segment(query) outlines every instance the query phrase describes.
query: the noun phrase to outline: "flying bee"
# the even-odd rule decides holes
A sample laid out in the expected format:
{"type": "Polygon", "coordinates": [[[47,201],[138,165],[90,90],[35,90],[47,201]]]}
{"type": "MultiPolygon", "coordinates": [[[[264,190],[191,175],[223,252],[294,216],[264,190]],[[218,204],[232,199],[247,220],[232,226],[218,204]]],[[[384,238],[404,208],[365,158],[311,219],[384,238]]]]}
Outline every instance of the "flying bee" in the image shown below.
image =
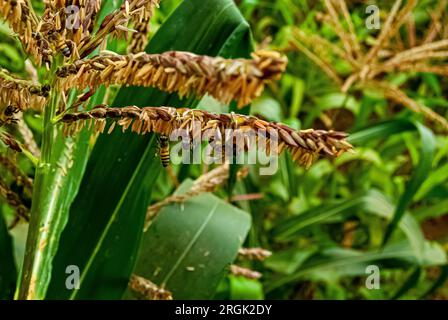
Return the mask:
{"type": "Polygon", "coordinates": [[[170,162],[170,158],[169,141],[168,137],[163,135],[160,135],[159,140],[159,153],[162,165],[165,168],[169,166],[170,162]]]}

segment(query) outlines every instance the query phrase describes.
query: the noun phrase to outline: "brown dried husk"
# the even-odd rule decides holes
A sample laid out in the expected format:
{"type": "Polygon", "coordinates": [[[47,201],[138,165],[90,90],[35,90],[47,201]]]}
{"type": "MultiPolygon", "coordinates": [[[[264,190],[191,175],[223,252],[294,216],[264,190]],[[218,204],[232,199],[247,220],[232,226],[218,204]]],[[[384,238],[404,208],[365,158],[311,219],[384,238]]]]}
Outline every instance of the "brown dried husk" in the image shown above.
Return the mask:
{"type": "MultiPolygon", "coordinates": [[[[196,131],[195,125],[200,124],[202,132],[206,130],[218,133],[218,136],[225,137],[225,129],[231,129],[238,130],[243,133],[251,131],[257,134],[257,141],[262,133],[266,139],[266,153],[280,153],[284,150],[290,151],[293,160],[308,168],[319,156],[326,155],[336,157],[345,152],[352,149],[352,145],[345,140],[348,134],[341,132],[309,129],[297,131],[283,124],[265,121],[252,116],[233,114],[214,114],[206,111],[183,108],[163,107],[149,107],[141,108],[134,106],[119,108],[112,108],[104,106],[99,106],[90,111],[77,113],[65,114],[60,121],[64,123],[64,131],[66,135],[75,135],[88,124],[93,127],[95,132],[104,133],[108,119],[114,120],[108,132],[112,131],[116,124],[122,127],[123,131],[130,129],[139,134],[144,134],[152,132],[168,136],[178,129],[185,129],[193,142],[196,131]],[[279,142],[277,150],[268,150],[271,139],[275,139],[279,142]]],[[[254,147],[249,141],[244,139],[237,147],[246,150],[254,147]]]]}
{"type": "Polygon", "coordinates": [[[38,19],[35,14],[29,1],[27,0],[0,0],[0,17],[7,21],[12,30],[15,32],[21,41],[25,51],[32,56],[36,62],[40,63],[41,58],[38,51],[38,47],[36,41],[32,36],[32,33],[36,30],[38,23],[38,19]]]}
{"type": "Polygon", "coordinates": [[[252,54],[253,59],[226,59],[219,57],[200,56],[187,52],[172,51],[159,54],[149,54],[143,53],[126,55],[102,54],[91,59],[77,61],[60,69],[57,73],[60,78],[59,85],[61,89],[68,90],[74,86],[80,89],[87,87],[96,87],[102,84],[107,85],[128,85],[150,87],[156,87],[162,91],[173,92],[178,92],[181,97],[192,94],[201,97],[207,94],[226,104],[236,99],[239,107],[245,106],[261,94],[266,83],[279,79],[281,75],[286,69],[287,59],[279,53],[271,51],[258,51],[252,54]]]}

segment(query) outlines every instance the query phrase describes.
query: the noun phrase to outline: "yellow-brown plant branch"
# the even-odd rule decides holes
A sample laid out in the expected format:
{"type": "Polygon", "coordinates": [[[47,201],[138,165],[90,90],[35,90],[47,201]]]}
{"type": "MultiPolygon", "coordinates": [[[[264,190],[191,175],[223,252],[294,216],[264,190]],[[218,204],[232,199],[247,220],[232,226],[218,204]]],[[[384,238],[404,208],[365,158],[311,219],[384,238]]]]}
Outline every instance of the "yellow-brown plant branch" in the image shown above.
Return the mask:
{"type": "Polygon", "coordinates": [[[339,85],[342,85],[342,80],[337,74],[337,73],[328,61],[324,58],[315,54],[314,52],[309,49],[301,43],[296,41],[290,41],[290,43],[291,47],[300,51],[305,55],[325,72],[330,79],[331,79],[339,85]]]}
{"type": "Polygon", "coordinates": [[[429,121],[439,124],[444,131],[448,131],[448,122],[445,118],[429,108],[420,104],[409,97],[401,90],[383,79],[388,74],[402,71],[423,72],[430,72],[444,76],[448,75],[448,68],[445,61],[448,57],[448,41],[443,34],[440,40],[436,40],[436,35],[441,33],[433,31],[437,24],[443,25],[441,15],[436,11],[443,7],[438,6],[433,13],[433,20],[429,29],[423,39],[417,38],[414,28],[414,23],[410,14],[417,4],[417,0],[409,0],[404,5],[402,0],[395,1],[379,34],[372,46],[359,42],[356,38],[345,0],[337,1],[325,0],[327,13],[320,13],[317,17],[334,28],[341,43],[330,43],[325,39],[315,35],[309,36],[299,29],[292,30],[294,39],[290,42],[292,47],[306,55],[340,86],[342,92],[346,93],[353,87],[359,90],[372,86],[383,91],[386,99],[407,107],[415,112],[422,113],[429,121]],[[348,61],[352,69],[350,74],[343,79],[332,66],[334,57],[348,61]],[[410,47],[406,48],[399,31],[401,27],[406,28],[408,38],[407,43],[410,47]],[[346,31],[340,21],[341,15],[350,30],[346,31]]]}
{"type": "Polygon", "coordinates": [[[7,21],[12,30],[17,34],[23,46],[25,51],[38,60],[38,54],[36,41],[33,37],[32,34],[37,27],[40,21],[34,11],[29,0],[0,0],[0,17],[7,21]]]}
{"type": "Polygon", "coordinates": [[[278,79],[285,70],[288,59],[276,52],[268,51],[258,51],[252,54],[253,59],[226,59],[219,57],[200,56],[187,52],[179,52],[173,51],[160,54],[149,54],[143,53],[126,55],[102,54],[90,59],[77,61],[58,70],[59,82],[61,89],[66,90],[74,86],[80,89],[87,87],[96,87],[101,84],[110,85],[128,85],[150,87],[154,87],[167,92],[178,92],[181,97],[192,94],[198,97],[208,94],[220,101],[227,104],[234,100],[238,101],[238,107],[243,107],[261,94],[266,83],[278,79]]]}
{"type": "Polygon", "coordinates": [[[150,30],[150,21],[154,13],[155,8],[159,7],[160,0],[152,0],[146,4],[146,8],[134,23],[133,29],[138,32],[132,33],[131,38],[130,44],[128,48],[128,53],[133,53],[135,54],[144,51],[146,47],[148,42],[148,38],[150,30]]]}
{"type": "Polygon", "coordinates": [[[82,40],[89,37],[93,30],[95,19],[101,8],[102,0],[49,0],[44,16],[48,20],[56,22],[56,30],[64,35],[65,40],[73,41],[74,45],[79,45],[82,40]],[[66,10],[71,6],[75,6],[77,9],[76,14],[75,12],[67,14],[66,10]],[[68,28],[65,26],[71,26],[68,28]]]}
{"type": "Polygon", "coordinates": [[[106,16],[99,29],[95,35],[84,38],[78,49],[80,57],[83,58],[92,52],[104,41],[109,34],[115,34],[117,35],[122,32],[132,31],[127,28],[130,21],[139,21],[147,14],[146,12],[147,6],[151,6],[154,0],[125,0],[122,5],[121,8],[106,16]]]}
{"type": "MultiPolygon", "coordinates": [[[[176,130],[183,129],[187,131],[193,141],[195,131],[195,125],[199,124],[202,131],[208,130],[219,133],[221,137],[225,137],[225,129],[237,130],[241,133],[249,132],[262,133],[266,136],[266,147],[269,148],[271,139],[278,140],[278,148],[274,150],[266,150],[267,153],[274,152],[278,154],[286,150],[290,152],[294,161],[308,168],[320,156],[325,155],[336,157],[353,148],[346,140],[347,134],[342,132],[309,129],[297,131],[281,123],[269,122],[250,116],[235,114],[214,114],[206,111],[183,108],[163,107],[149,107],[141,108],[133,106],[121,108],[112,108],[104,106],[99,106],[90,111],[66,114],[59,120],[64,123],[64,132],[68,135],[74,135],[88,124],[94,127],[95,132],[104,133],[108,118],[114,121],[109,129],[110,133],[117,123],[124,131],[130,128],[134,132],[141,134],[152,132],[168,136],[176,130]]],[[[255,147],[248,141],[242,141],[242,145],[236,147],[246,150],[255,147]]]]}
{"type": "Polygon", "coordinates": [[[387,99],[396,103],[404,106],[417,113],[420,113],[424,115],[426,119],[433,123],[440,125],[443,129],[444,132],[448,132],[448,121],[443,117],[431,109],[424,105],[422,105],[411,98],[404,92],[397,87],[389,83],[385,82],[380,82],[372,81],[366,83],[366,87],[375,88],[380,89],[384,94],[387,99]]]}
{"type": "Polygon", "coordinates": [[[149,300],[173,300],[172,294],[167,290],[159,287],[148,279],[132,274],[129,283],[129,287],[139,298],[149,300]]]}

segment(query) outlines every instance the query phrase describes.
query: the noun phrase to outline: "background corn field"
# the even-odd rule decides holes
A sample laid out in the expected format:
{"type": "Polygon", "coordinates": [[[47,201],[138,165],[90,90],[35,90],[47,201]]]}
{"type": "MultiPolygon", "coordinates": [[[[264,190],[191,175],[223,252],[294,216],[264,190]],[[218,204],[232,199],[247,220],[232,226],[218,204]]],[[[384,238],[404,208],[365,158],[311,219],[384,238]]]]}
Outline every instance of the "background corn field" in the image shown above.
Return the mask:
{"type": "MultiPolygon", "coordinates": [[[[28,281],[37,283],[34,299],[132,299],[136,298],[219,299],[441,299],[447,298],[448,182],[448,1],[422,1],[192,0],[162,0],[150,22],[148,54],[175,50],[228,58],[249,58],[256,48],[276,50],[288,57],[287,69],[279,81],[269,83],[262,95],[248,107],[238,110],[235,102],[225,105],[208,96],[201,99],[183,98],[151,88],[117,86],[99,87],[91,99],[88,108],[105,102],[112,106],[183,106],[218,113],[236,112],[253,115],[270,122],[281,122],[297,130],[310,128],[348,132],[354,150],[336,158],[323,157],[308,169],[295,164],[287,152],[279,157],[279,170],[272,176],[259,175],[260,165],[238,166],[204,177],[212,168],[199,164],[171,166],[175,179],[161,166],[156,135],[139,135],[119,130],[94,138],[92,131],[85,129],[73,137],[58,136],[53,143],[53,154],[60,169],[50,172],[47,184],[34,181],[52,228],[44,255],[39,256],[37,278],[28,279],[25,274],[38,264],[27,265],[26,255],[34,255],[26,238],[43,228],[35,217],[8,230],[15,218],[15,209],[0,197],[0,299],[31,298],[22,290],[28,281]],[[365,268],[378,265],[381,277],[380,289],[367,289],[365,268]],[[378,5],[381,29],[368,29],[366,7],[371,4],[378,5]],[[80,288],[67,290],[67,266],[77,266],[80,271],[80,288]],[[174,195],[187,198],[158,208],[157,204],[174,195]],[[255,257],[240,248],[262,248],[271,252],[257,251],[262,257],[255,257]],[[147,231],[143,232],[147,212],[155,213],[147,231]],[[147,279],[156,285],[143,291],[147,279]]],[[[26,207],[30,207],[37,190],[30,191],[26,181],[35,177],[36,169],[30,160],[0,144],[0,170],[2,179],[26,207]],[[7,167],[11,160],[18,169],[22,180],[7,167]]],[[[21,44],[6,23],[0,22],[0,67],[25,78],[30,77],[30,67],[21,44]]],[[[29,149],[37,148],[45,138],[44,117],[37,111],[29,110],[23,114],[24,122],[36,141],[29,149]]],[[[106,49],[126,55],[130,40],[110,37],[106,49]]],[[[104,0],[97,19],[101,21],[121,5],[122,0],[104,0]]],[[[23,132],[14,127],[3,126],[2,132],[17,133],[23,143],[29,142],[23,132]]],[[[43,1],[31,1],[36,13],[43,14],[43,1]]],[[[49,70],[37,67],[38,77],[45,78],[49,70]]]]}

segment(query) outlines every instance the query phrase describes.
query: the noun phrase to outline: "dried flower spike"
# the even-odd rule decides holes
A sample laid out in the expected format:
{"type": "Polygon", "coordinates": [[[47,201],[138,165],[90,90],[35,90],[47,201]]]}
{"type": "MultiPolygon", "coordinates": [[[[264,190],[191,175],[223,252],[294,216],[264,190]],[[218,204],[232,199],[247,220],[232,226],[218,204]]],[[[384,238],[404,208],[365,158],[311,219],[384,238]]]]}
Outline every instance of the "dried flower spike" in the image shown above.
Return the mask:
{"type": "MultiPolygon", "coordinates": [[[[288,150],[291,154],[294,161],[308,168],[321,154],[336,157],[345,152],[351,150],[352,146],[345,139],[348,135],[342,132],[309,129],[297,131],[281,123],[269,122],[250,116],[235,114],[214,114],[206,111],[183,108],[163,107],[149,107],[141,108],[133,106],[121,108],[112,108],[104,106],[99,106],[90,111],[70,114],[65,114],[60,121],[64,123],[64,132],[68,135],[73,135],[80,131],[89,123],[94,126],[95,132],[104,133],[107,124],[106,119],[110,119],[114,121],[109,131],[113,129],[116,123],[125,130],[131,128],[133,132],[140,134],[153,132],[168,136],[176,130],[185,129],[190,137],[190,141],[194,141],[195,125],[200,125],[202,132],[206,131],[219,133],[220,137],[225,137],[225,129],[234,129],[234,132],[262,134],[266,137],[266,145],[269,149],[271,139],[278,140],[278,148],[272,152],[280,153],[284,150],[288,150]]],[[[253,147],[249,141],[243,140],[237,147],[246,150],[253,147]]],[[[268,154],[272,151],[266,148],[268,154]]],[[[260,138],[259,134],[256,138],[260,138]]]]}
{"type": "Polygon", "coordinates": [[[276,52],[270,51],[258,51],[252,54],[253,59],[226,59],[219,57],[200,56],[187,52],[172,51],[159,54],[150,54],[142,53],[123,56],[112,54],[101,54],[91,59],[77,61],[60,69],[57,74],[60,78],[59,85],[64,91],[75,86],[80,89],[87,87],[96,87],[101,84],[110,85],[114,84],[153,87],[169,92],[178,92],[181,97],[192,94],[200,97],[209,94],[224,103],[228,104],[233,100],[237,101],[239,107],[243,107],[261,94],[266,83],[278,79],[285,70],[288,59],[276,52]]]}
{"type": "Polygon", "coordinates": [[[150,21],[154,13],[155,8],[159,7],[160,0],[152,0],[147,3],[145,10],[143,10],[140,16],[135,20],[134,24],[133,29],[137,31],[131,35],[131,40],[130,44],[128,48],[128,53],[138,53],[144,51],[148,42],[148,36],[150,29],[150,21]]]}
{"type": "Polygon", "coordinates": [[[129,284],[129,288],[140,297],[149,300],[173,300],[171,292],[159,287],[155,284],[147,279],[133,274],[131,277],[129,284]]]}
{"type": "Polygon", "coordinates": [[[36,61],[40,59],[39,56],[36,40],[32,36],[33,31],[36,30],[39,20],[34,12],[29,0],[0,0],[0,18],[3,17],[8,23],[11,28],[19,37],[26,52],[33,56],[36,61]]]}
{"type": "Polygon", "coordinates": [[[263,275],[259,272],[246,268],[236,265],[232,265],[234,264],[230,265],[230,272],[235,276],[241,276],[246,278],[255,280],[261,278],[262,276],[263,275]]]}
{"type": "MultiPolygon", "coordinates": [[[[18,108],[22,111],[31,108],[36,110],[40,110],[42,109],[48,95],[49,90],[47,86],[42,87],[29,81],[19,79],[4,69],[0,69],[0,100],[1,104],[8,106],[9,105],[18,108]]],[[[0,108],[0,112],[5,111],[0,108]]]]}
{"type": "Polygon", "coordinates": [[[272,255],[272,252],[264,249],[262,248],[241,248],[238,253],[239,257],[241,258],[245,258],[250,260],[254,260],[263,261],[272,255]]]}

